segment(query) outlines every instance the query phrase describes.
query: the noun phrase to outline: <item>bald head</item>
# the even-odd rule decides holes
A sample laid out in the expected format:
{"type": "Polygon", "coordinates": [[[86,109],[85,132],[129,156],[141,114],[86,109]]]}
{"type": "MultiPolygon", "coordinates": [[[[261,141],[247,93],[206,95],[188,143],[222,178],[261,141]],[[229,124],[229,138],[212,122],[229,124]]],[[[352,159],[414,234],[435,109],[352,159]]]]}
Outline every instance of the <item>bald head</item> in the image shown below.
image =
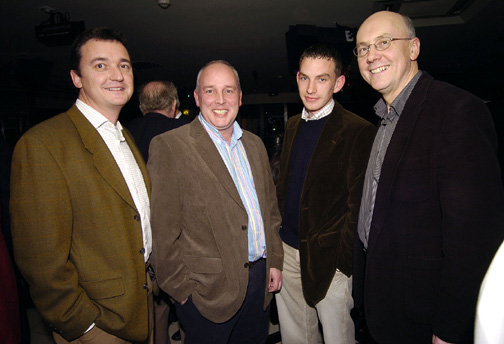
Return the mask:
{"type": "Polygon", "coordinates": [[[387,104],[390,105],[418,71],[418,66],[417,59],[420,52],[420,43],[419,39],[415,37],[415,30],[413,24],[409,18],[394,12],[383,11],[375,13],[366,19],[360,27],[357,34],[357,48],[366,47],[370,47],[367,55],[358,57],[359,70],[363,78],[376,90],[382,94],[387,104]],[[375,45],[380,40],[385,38],[392,39],[388,47],[382,50],[378,50],[375,45]]]}
{"type": "Polygon", "coordinates": [[[153,81],[141,86],[139,95],[140,109],[144,115],[150,112],[155,112],[160,113],[168,117],[173,118],[175,115],[175,110],[179,105],[179,101],[177,91],[177,89],[173,83],[169,81],[153,81]]]}

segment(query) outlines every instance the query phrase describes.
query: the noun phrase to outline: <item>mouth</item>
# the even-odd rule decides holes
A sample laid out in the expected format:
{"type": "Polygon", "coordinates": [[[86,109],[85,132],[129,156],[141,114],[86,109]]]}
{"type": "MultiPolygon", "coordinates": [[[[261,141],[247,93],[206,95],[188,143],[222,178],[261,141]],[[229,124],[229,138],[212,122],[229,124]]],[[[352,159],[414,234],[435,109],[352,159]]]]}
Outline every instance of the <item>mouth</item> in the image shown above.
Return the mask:
{"type": "Polygon", "coordinates": [[[317,101],[318,99],[319,98],[313,97],[309,97],[305,96],[306,101],[311,102],[317,101]]]}
{"type": "Polygon", "coordinates": [[[121,87],[110,87],[108,88],[104,88],[108,91],[121,91],[125,89],[121,87]]]}
{"type": "Polygon", "coordinates": [[[212,110],[215,114],[223,116],[221,115],[223,115],[227,114],[228,110],[212,110]]]}
{"type": "Polygon", "coordinates": [[[380,73],[388,69],[391,66],[383,66],[370,70],[371,74],[375,74],[380,73]]]}

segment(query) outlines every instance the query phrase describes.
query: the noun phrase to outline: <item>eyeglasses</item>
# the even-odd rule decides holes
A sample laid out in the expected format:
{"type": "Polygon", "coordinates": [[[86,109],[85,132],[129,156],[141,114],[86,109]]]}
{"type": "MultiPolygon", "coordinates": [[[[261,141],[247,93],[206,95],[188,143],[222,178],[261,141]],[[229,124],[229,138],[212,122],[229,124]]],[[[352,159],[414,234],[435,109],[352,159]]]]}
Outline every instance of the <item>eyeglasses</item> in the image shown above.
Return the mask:
{"type": "Polygon", "coordinates": [[[355,47],[353,50],[354,55],[358,57],[364,57],[369,53],[371,45],[372,46],[374,46],[378,51],[382,51],[388,49],[391,45],[392,41],[399,40],[410,40],[414,38],[392,38],[384,37],[378,39],[372,44],[365,46],[367,45],[362,45],[358,47],[355,47]]]}

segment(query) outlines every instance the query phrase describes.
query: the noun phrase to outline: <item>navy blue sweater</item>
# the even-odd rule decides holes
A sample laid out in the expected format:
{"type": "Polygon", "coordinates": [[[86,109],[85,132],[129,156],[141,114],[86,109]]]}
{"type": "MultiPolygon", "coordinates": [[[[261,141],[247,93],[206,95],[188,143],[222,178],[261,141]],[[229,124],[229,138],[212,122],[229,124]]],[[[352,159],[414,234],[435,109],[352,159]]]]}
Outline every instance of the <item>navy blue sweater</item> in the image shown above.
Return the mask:
{"type": "Polygon", "coordinates": [[[298,249],[299,210],[301,196],[308,167],[316,145],[318,141],[323,128],[329,116],[326,116],[321,119],[308,121],[302,120],[300,124],[293,148],[290,165],[291,174],[290,175],[289,185],[285,202],[285,208],[282,223],[282,227],[280,231],[280,236],[286,244],[294,248],[298,249]]]}

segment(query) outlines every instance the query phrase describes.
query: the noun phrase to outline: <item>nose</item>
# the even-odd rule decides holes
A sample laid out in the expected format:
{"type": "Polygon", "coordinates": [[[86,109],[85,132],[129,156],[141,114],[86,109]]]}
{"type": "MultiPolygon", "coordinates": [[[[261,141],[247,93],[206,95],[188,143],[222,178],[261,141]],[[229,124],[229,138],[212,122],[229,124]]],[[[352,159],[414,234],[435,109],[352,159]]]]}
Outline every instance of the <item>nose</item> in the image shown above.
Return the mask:
{"type": "Polygon", "coordinates": [[[119,66],[115,66],[117,67],[112,67],[111,70],[110,79],[116,81],[121,81],[124,79],[123,72],[119,66]]]}
{"type": "Polygon", "coordinates": [[[368,62],[369,63],[377,59],[379,55],[379,51],[377,50],[375,45],[373,44],[372,43],[369,47],[368,53],[366,56],[366,58],[368,62]]]}
{"type": "Polygon", "coordinates": [[[307,92],[308,94],[312,94],[316,92],[316,85],[314,80],[309,80],[308,83],[307,88],[307,92]]]}
{"type": "Polygon", "coordinates": [[[216,98],[215,100],[217,104],[224,104],[225,102],[225,98],[223,93],[221,92],[217,92],[216,98]]]}

